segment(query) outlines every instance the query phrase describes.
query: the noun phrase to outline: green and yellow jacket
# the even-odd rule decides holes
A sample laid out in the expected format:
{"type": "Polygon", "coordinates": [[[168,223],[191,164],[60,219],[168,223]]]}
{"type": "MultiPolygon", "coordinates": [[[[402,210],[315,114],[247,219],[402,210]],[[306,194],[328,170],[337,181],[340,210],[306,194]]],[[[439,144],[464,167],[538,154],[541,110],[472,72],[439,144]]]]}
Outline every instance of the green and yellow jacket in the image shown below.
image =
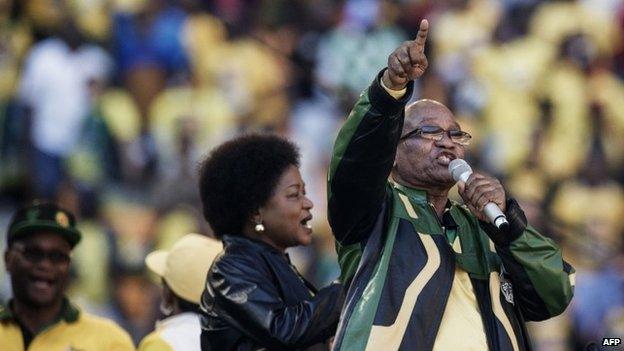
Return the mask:
{"type": "Polygon", "coordinates": [[[407,92],[402,99],[395,100],[380,85],[381,72],[370,87],[361,94],[336,140],[328,178],[328,217],[336,239],[342,280],[349,287],[333,350],[345,351],[380,350],[432,350],[450,292],[456,268],[460,268],[468,273],[475,294],[489,349],[505,351],[532,350],[524,324],[525,320],[538,321],[563,313],[573,295],[574,269],[563,260],[561,251],[553,241],[541,235],[526,223],[526,217],[515,201],[507,200],[507,214],[511,229],[503,234],[491,225],[481,222],[462,205],[449,201],[443,219],[439,218],[427,200],[426,192],[388,182],[404,120],[404,108],[413,90],[413,83],[409,83],[407,92]]]}

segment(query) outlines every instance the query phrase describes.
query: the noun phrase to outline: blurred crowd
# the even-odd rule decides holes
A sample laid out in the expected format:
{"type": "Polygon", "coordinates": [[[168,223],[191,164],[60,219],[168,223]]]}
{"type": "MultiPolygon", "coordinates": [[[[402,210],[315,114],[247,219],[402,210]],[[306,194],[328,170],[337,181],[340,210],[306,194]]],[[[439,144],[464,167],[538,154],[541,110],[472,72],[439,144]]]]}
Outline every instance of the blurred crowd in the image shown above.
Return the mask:
{"type": "MultiPolygon", "coordinates": [[[[530,324],[537,350],[571,350],[606,337],[624,337],[624,2],[617,0],[544,1],[527,0],[0,0],[0,238],[4,233],[11,213],[18,205],[31,198],[51,198],[78,215],[84,242],[75,249],[71,295],[83,309],[115,319],[137,342],[151,330],[158,316],[158,286],[143,266],[145,255],[153,249],[166,248],[185,233],[212,235],[200,212],[195,165],[212,147],[242,132],[264,130],[287,136],[301,146],[303,176],[314,204],[315,239],[313,247],[292,250],[291,257],[310,280],[323,285],[339,276],[332,235],[326,219],[326,172],[334,137],[357,96],[386,64],[387,56],[403,41],[414,36],[423,17],[431,22],[427,51],[431,69],[418,83],[414,97],[435,99],[449,106],[473,137],[469,160],[475,167],[499,177],[509,193],[520,201],[532,225],[561,244],[567,260],[578,270],[574,301],[565,314],[547,322],[530,324]]],[[[3,268],[0,272],[0,301],[9,298],[8,280],[3,268]]]]}

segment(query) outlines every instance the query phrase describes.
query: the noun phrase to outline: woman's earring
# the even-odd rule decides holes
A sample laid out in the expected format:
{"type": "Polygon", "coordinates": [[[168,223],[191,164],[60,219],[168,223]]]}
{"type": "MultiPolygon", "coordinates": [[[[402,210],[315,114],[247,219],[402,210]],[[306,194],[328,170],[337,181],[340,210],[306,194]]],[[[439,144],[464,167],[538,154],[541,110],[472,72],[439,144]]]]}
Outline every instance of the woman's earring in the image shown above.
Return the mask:
{"type": "Polygon", "coordinates": [[[265,228],[263,224],[261,223],[257,223],[259,224],[256,224],[254,229],[257,233],[261,233],[265,231],[265,228]]]}

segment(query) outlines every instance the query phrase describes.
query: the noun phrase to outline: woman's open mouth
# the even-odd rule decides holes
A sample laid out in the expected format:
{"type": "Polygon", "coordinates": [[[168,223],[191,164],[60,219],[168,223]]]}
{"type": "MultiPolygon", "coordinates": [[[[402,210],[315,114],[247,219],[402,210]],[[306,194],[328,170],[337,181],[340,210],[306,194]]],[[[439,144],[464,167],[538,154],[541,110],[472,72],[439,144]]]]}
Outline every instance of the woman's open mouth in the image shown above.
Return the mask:
{"type": "Polygon", "coordinates": [[[300,224],[307,229],[311,230],[312,228],[310,221],[312,220],[312,215],[310,215],[304,218],[304,219],[300,221],[300,224]]]}

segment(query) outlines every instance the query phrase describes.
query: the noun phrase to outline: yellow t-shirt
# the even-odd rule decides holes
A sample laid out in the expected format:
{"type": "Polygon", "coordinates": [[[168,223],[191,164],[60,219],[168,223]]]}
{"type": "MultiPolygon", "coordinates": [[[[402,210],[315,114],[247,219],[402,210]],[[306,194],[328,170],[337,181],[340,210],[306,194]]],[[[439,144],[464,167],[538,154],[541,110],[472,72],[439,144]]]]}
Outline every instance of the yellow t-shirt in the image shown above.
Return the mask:
{"type": "MultiPolygon", "coordinates": [[[[130,337],[125,331],[112,321],[107,319],[81,312],[67,303],[61,319],[35,335],[28,346],[28,351],[125,351],[136,350],[130,337]]],[[[3,351],[25,351],[24,341],[21,329],[15,320],[8,306],[0,306],[0,337],[3,351]]]]}
{"type": "Polygon", "coordinates": [[[488,350],[487,342],[484,327],[472,285],[468,273],[460,268],[456,268],[450,293],[448,300],[433,348],[434,351],[453,350],[472,351],[479,351],[488,350]]]}

